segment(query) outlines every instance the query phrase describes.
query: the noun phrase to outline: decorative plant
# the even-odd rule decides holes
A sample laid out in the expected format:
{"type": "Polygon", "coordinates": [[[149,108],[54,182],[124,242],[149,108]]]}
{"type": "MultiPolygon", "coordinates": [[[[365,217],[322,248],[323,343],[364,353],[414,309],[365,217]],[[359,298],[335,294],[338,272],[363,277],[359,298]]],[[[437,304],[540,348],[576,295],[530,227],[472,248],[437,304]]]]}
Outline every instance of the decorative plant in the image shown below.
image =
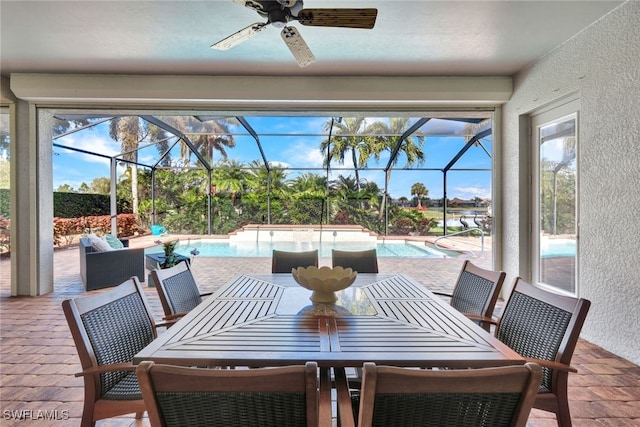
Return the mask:
{"type": "MultiPolygon", "coordinates": [[[[169,241],[162,243],[165,257],[163,262],[159,265],[163,269],[172,267],[176,265],[179,261],[177,256],[175,253],[175,248],[179,240],[175,240],[173,241],[169,241]]],[[[159,240],[155,243],[161,243],[159,240]]]]}

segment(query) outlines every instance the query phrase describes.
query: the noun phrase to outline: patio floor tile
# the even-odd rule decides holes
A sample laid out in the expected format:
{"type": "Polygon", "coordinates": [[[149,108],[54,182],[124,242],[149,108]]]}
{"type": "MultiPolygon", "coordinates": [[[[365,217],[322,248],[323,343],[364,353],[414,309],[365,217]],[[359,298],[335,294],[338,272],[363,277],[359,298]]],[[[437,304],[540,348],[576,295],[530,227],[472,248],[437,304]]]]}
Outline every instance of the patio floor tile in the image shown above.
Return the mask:
{"type": "MultiPolygon", "coordinates": [[[[80,280],[77,249],[55,250],[55,290],[50,294],[34,297],[11,298],[8,275],[9,259],[0,259],[0,413],[1,426],[78,426],[82,412],[83,391],[82,380],[73,375],[80,370],[79,360],[61,308],[61,301],[85,293],[80,280]],[[32,419],[39,412],[45,411],[58,417],[54,420],[32,419]]],[[[580,340],[572,362],[579,372],[569,376],[569,395],[574,427],[603,426],[640,426],[640,367],[584,340],[580,340]]],[[[381,271],[401,271],[430,289],[446,292],[451,291],[461,264],[461,259],[381,259],[379,263],[381,271]]],[[[214,290],[240,273],[270,273],[271,263],[270,258],[210,258],[196,257],[193,263],[193,271],[203,292],[214,290]]],[[[149,427],[148,419],[137,420],[131,415],[98,422],[99,427],[149,427]]],[[[557,426],[554,415],[533,409],[528,422],[529,427],[557,426]]],[[[144,286],[156,319],[161,319],[162,313],[156,289],[144,286]]],[[[132,246],[150,244],[142,240],[131,239],[132,246]]],[[[477,264],[488,263],[484,258],[473,258],[477,264]]],[[[320,265],[330,265],[330,260],[320,258],[320,265]]]]}

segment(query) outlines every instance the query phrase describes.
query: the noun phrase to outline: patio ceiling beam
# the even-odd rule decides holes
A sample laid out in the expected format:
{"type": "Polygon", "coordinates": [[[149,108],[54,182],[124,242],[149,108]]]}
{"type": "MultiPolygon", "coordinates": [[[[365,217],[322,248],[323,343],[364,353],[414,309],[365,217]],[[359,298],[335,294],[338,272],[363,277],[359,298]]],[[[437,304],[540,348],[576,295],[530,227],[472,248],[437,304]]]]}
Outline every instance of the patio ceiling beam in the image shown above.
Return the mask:
{"type": "Polygon", "coordinates": [[[243,116],[236,116],[236,118],[240,124],[244,127],[255,140],[258,148],[261,155],[267,171],[270,172],[271,168],[264,152],[258,135],[256,132],[243,116]]]}
{"type": "Polygon", "coordinates": [[[430,118],[421,118],[402,134],[399,138],[397,143],[392,152],[388,163],[384,170],[385,172],[389,171],[394,163],[399,151],[401,146],[405,139],[414,133],[421,127],[426,123],[432,119],[430,118]]]}
{"type": "Polygon", "coordinates": [[[184,141],[190,149],[200,162],[204,165],[206,169],[210,171],[212,168],[208,161],[200,154],[194,146],[190,139],[183,133],[179,130],[173,127],[167,123],[153,116],[145,115],[139,116],[147,121],[176,136],[184,141]]]}
{"type": "Polygon", "coordinates": [[[491,135],[493,129],[489,128],[480,132],[471,138],[467,143],[452,159],[443,169],[443,172],[450,170],[455,164],[469,148],[481,139],[491,135]]]}

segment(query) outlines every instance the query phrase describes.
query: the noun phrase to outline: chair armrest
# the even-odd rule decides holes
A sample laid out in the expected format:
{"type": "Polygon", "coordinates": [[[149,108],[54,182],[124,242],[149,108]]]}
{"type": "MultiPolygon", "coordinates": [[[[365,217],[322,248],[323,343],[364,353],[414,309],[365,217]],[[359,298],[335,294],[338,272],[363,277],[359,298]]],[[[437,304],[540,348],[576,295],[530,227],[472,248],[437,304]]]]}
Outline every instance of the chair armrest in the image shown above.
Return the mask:
{"type": "Polygon", "coordinates": [[[465,316],[471,320],[479,322],[488,323],[488,324],[497,325],[499,320],[495,319],[486,317],[468,313],[464,313],[465,316]]]}
{"type": "Polygon", "coordinates": [[[441,292],[433,291],[431,292],[435,295],[451,298],[453,296],[450,294],[441,292]]]}
{"type": "Polygon", "coordinates": [[[342,427],[355,427],[355,422],[348,381],[345,369],[343,368],[334,368],[334,377],[336,392],[336,400],[338,416],[338,425],[342,427]]]}
{"type": "Polygon", "coordinates": [[[162,327],[164,327],[168,328],[174,325],[179,319],[166,319],[168,320],[157,322],[155,322],[155,325],[156,329],[162,327]]]}
{"type": "Polygon", "coordinates": [[[137,366],[129,362],[130,363],[122,363],[114,364],[100,365],[92,367],[85,369],[81,372],[75,374],[76,377],[98,374],[117,371],[135,371],[137,366]]]}
{"type": "Polygon", "coordinates": [[[546,368],[559,370],[574,373],[578,373],[577,369],[565,364],[554,361],[545,360],[541,359],[530,358],[526,358],[525,361],[527,362],[536,363],[542,367],[546,367],[546,368]]]}
{"type": "Polygon", "coordinates": [[[165,315],[163,318],[163,320],[175,322],[180,318],[189,313],[185,312],[180,312],[182,313],[177,313],[165,315]]]}

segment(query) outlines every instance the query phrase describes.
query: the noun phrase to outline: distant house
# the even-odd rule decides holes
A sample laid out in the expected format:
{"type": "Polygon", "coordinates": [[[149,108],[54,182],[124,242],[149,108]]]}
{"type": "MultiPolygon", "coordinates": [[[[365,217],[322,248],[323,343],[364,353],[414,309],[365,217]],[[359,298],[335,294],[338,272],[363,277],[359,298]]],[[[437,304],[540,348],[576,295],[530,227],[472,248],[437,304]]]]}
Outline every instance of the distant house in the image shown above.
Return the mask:
{"type": "Polygon", "coordinates": [[[476,201],[474,200],[468,200],[457,198],[453,198],[455,199],[450,199],[448,202],[448,206],[451,207],[476,207],[476,201]]]}

